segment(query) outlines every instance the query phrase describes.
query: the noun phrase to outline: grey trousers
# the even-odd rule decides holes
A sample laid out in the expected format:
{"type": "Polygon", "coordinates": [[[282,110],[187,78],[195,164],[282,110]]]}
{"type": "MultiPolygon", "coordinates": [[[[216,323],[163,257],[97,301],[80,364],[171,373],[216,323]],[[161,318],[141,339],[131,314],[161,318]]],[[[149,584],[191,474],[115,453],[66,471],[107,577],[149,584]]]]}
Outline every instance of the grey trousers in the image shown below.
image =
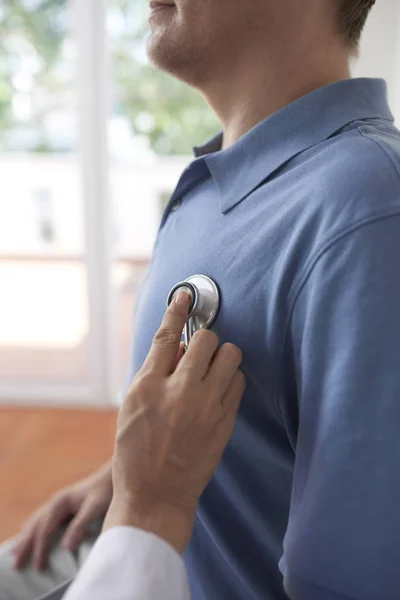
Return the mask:
{"type": "Polygon", "coordinates": [[[11,550],[15,541],[11,540],[0,545],[0,600],[60,600],[65,592],[69,584],[76,576],[80,568],[89,554],[99,534],[99,527],[94,527],[76,552],[71,553],[61,547],[58,542],[62,532],[56,538],[50,554],[48,568],[44,571],[38,572],[29,564],[23,571],[15,571],[13,567],[13,558],[11,550]]]}

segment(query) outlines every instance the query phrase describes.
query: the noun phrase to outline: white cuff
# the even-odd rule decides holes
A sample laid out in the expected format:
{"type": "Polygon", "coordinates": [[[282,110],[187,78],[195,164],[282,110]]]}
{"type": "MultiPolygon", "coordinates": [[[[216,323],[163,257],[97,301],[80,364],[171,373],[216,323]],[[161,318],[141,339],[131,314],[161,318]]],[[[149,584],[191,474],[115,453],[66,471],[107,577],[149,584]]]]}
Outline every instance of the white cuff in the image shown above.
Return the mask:
{"type": "Polygon", "coordinates": [[[65,596],[63,600],[190,600],[190,595],[186,571],[183,560],[175,550],[165,541],[150,533],[130,527],[117,527],[109,530],[100,536],[77,578],[65,596]]]}

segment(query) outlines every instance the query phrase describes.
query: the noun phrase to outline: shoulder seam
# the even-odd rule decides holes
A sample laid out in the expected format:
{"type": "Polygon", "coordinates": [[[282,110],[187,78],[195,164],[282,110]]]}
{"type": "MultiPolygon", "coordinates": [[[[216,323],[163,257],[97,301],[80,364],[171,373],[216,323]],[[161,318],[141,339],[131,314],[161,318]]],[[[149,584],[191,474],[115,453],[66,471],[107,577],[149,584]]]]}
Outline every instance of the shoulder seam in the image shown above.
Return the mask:
{"type": "Polygon", "coordinates": [[[364,138],[369,140],[381,149],[382,152],[384,153],[391,163],[400,181],[400,165],[397,165],[393,159],[393,158],[387,149],[379,140],[374,137],[370,137],[366,131],[364,125],[358,125],[357,129],[360,135],[364,138]]]}
{"type": "Polygon", "coordinates": [[[289,307],[287,320],[285,325],[280,359],[278,361],[278,374],[275,393],[274,394],[275,403],[283,420],[283,415],[281,407],[280,398],[281,385],[283,372],[283,365],[285,352],[290,325],[298,298],[319,261],[335,244],[341,241],[346,237],[368,225],[393,217],[400,217],[400,208],[390,209],[371,214],[357,221],[333,236],[329,239],[315,252],[313,256],[308,262],[301,275],[297,284],[294,288],[293,293],[289,295],[289,307]]]}

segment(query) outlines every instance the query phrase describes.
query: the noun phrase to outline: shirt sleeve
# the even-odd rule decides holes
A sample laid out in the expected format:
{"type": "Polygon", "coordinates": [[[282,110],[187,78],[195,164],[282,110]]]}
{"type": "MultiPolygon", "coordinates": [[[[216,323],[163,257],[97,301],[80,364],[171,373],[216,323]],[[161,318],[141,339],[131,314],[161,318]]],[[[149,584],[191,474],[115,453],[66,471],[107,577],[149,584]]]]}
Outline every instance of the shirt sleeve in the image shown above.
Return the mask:
{"type": "Polygon", "coordinates": [[[101,535],[74,583],[72,585],[65,596],[65,600],[191,600],[183,559],[167,543],[151,533],[128,527],[116,527],[101,535]]]}
{"type": "Polygon", "coordinates": [[[294,366],[296,390],[290,407],[288,398],[280,404],[285,418],[294,433],[295,471],[290,515],[282,564],[287,594],[294,600],[398,600],[400,596],[400,215],[368,223],[334,241],[322,252],[299,285],[287,337],[285,358],[294,366]]]}

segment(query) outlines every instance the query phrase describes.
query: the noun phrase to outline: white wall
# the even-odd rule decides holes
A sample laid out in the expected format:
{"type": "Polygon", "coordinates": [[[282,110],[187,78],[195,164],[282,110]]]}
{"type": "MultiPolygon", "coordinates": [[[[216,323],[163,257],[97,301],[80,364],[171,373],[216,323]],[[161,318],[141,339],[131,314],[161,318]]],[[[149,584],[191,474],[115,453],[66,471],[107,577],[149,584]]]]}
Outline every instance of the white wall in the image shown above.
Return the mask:
{"type": "Polygon", "coordinates": [[[377,0],[365,30],[360,49],[360,56],[354,66],[354,75],[358,77],[382,77],[387,80],[389,88],[389,98],[393,111],[400,120],[400,0],[377,0]]]}

